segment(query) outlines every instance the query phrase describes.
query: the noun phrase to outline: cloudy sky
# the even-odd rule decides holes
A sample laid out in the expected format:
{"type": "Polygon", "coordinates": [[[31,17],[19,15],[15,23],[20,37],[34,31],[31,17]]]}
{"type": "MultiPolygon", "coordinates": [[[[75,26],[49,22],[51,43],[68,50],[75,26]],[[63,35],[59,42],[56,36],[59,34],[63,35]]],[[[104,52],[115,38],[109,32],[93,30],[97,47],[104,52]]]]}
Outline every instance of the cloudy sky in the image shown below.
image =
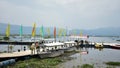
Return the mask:
{"type": "Polygon", "coordinates": [[[35,21],[37,25],[39,28],[42,24],[43,25],[47,27],[51,27],[55,26],[60,28],[60,27],[64,28],[68,27],[70,29],[77,29],[75,28],[82,29],[93,29],[107,27],[120,27],[120,0],[0,0],[0,22],[3,23],[17,24],[18,25],[22,24],[26,26],[32,26],[35,21]]]}

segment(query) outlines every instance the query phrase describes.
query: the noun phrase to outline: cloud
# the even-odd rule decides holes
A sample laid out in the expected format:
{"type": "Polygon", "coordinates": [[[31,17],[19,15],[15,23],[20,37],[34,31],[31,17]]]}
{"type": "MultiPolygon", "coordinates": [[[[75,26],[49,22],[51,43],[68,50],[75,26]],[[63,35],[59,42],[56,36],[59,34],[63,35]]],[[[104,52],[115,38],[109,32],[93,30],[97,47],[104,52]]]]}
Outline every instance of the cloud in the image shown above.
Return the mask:
{"type": "Polygon", "coordinates": [[[8,23],[9,22],[12,24],[21,24],[25,25],[30,26],[35,22],[39,25],[38,26],[42,25],[47,26],[53,26],[62,27],[62,28],[67,26],[67,27],[72,29],[73,28],[88,29],[92,29],[104,27],[120,27],[119,25],[120,20],[119,19],[120,15],[119,10],[120,12],[120,8],[119,6],[120,0],[85,0],[27,0],[23,1],[9,0],[1,0],[0,3],[1,4],[0,9],[0,22],[4,22],[8,23]]]}

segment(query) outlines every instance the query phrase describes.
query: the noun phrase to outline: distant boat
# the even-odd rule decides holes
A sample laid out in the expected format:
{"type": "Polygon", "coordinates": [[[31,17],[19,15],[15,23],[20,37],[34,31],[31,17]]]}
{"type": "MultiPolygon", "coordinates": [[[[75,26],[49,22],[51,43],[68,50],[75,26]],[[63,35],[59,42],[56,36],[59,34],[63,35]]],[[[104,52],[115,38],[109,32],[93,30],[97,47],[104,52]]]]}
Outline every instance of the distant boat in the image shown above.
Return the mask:
{"type": "Polygon", "coordinates": [[[120,39],[119,39],[117,40],[115,41],[119,41],[120,43],[120,39]]]}
{"type": "Polygon", "coordinates": [[[120,49],[120,44],[113,44],[115,45],[111,45],[110,44],[111,48],[120,49]]]}

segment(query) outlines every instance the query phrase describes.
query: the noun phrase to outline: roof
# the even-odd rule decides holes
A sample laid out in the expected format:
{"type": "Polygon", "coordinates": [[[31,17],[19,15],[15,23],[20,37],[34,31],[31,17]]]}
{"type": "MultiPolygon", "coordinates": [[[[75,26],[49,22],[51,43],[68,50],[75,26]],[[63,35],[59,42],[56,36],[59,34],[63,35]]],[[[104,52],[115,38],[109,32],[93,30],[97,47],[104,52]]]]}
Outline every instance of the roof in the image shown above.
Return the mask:
{"type": "Polygon", "coordinates": [[[73,41],[67,41],[69,42],[63,42],[65,43],[69,43],[67,44],[72,43],[77,43],[73,41]]]}
{"type": "Polygon", "coordinates": [[[65,43],[56,42],[52,42],[54,43],[49,43],[43,45],[50,47],[57,46],[65,45],[63,44],[65,43]]]}

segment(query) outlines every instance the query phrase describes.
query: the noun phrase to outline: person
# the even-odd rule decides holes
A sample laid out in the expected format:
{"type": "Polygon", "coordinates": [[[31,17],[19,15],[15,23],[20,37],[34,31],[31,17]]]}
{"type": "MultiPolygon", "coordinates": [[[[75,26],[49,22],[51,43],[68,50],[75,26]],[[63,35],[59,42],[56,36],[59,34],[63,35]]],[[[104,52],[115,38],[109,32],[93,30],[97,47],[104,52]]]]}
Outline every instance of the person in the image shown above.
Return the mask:
{"type": "Polygon", "coordinates": [[[31,50],[33,55],[33,50],[35,55],[35,45],[34,42],[31,46],[31,50]]]}
{"type": "Polygon", "coordinates": [[[35,43],[37,54],[40,52],[40,47],[38,42],[35,43]]]}

